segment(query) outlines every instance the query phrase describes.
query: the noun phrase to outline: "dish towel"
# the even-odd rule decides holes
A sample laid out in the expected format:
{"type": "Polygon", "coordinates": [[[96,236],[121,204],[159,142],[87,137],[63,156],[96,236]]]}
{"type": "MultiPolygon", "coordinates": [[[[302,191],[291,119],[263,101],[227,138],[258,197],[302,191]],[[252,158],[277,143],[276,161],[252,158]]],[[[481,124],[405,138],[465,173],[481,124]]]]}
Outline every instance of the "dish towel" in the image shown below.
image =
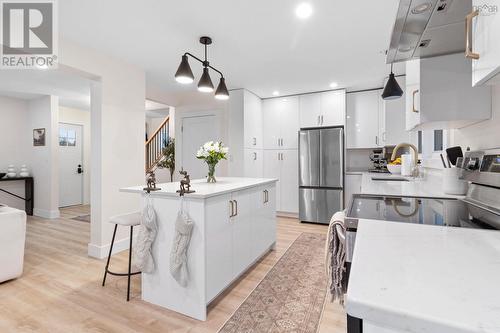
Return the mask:
{"type": "Polygon", "coordinates": [[[152,246],[157,234],[158,230],[155,212],[150,194],[145,194],[145,205],[141,215],[141,227],[139,230],[137,237],[136,244],[133,248],[133,261],[135,266],[143,273],[151,273],[154,271],[155,267],[154,259],[152,253],[152,246]]]}
{"type": "Polygon", "coordinates": [[[344,222],[345,216],[345,212],[341,211],[334,214],[331,219],[329,225],[326,243],[325,254],[327,279],[328,287],[331,298],[331,302],[338,300],[341,305],[344,301],[344,296],[346,289],[346,284],[343,280],[343,275],[346,256],[345,231],[345,226],[344,222]]]}
{"type": "Polygon", "coordinates": [[[170,271],[175,280],[183,287],[187,286],[189,278],[187,252],[189,247],[193,226],[193,222],[187,213],[184,209],[184,198],[181,196],[181,207],[176,220],[174,237],[170,257],[170,271]]]}

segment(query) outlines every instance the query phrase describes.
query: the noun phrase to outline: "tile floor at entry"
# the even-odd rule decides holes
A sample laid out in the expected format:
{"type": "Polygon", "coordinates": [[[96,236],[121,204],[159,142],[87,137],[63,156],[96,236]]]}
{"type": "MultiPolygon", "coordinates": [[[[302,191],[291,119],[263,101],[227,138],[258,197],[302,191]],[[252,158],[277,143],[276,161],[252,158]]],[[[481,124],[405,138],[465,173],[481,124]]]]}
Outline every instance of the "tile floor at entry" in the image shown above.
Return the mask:
{"type": "MultiPolygon", "coordinates": [[[[133,278],[130,303],[125,300],[126,286],[126,278],[109,277],[105,288],[101,287],[102,275],[105,261],[87,257],[87,244],[89,240],[90,224],[70,219],[74,217],[89,214],[90,206],[76,206],[61,209],[61,218],[50,220],[34,217],[28,217],[24,275],[18,280],[0,284],[0,332],[120,332],[171,332],[175,333],[188,332],[216,332],[251,292],[301,232],[326,233],[326,226],[299,223],[296,219],[278,218],[276,251],[270,253],[234,284],[232,288],[210,305],[207,322],[201,322],[144,302],[140,300],[140,277],[133,278]]],[[[345,313],[340,305],[327,303],[320,325],[320,333],[335,333],[346,332],[345,313]]],[[[114,256],[111,267],[112,271],[127,270],[127,251],[114,256]]]]}

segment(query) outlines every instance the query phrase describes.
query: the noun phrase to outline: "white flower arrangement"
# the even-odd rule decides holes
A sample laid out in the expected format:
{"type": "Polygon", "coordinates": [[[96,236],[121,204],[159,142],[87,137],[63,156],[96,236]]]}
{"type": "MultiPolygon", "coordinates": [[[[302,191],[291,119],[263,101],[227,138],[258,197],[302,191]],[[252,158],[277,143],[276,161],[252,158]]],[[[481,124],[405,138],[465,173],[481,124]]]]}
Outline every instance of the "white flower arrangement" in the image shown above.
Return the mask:
{"type": "Polygon", "coordinates": [[[199,148],[197,152],[196,157],[205,161],[209,165],[209,170],[207,178],[207,182],[211,182],[216,183],[215,174],[215,167],[218,162],[223,159],[227,159],[228,151],[229,153],[229,148],[225,146],[220,142],[209,141],[199,148]]]}

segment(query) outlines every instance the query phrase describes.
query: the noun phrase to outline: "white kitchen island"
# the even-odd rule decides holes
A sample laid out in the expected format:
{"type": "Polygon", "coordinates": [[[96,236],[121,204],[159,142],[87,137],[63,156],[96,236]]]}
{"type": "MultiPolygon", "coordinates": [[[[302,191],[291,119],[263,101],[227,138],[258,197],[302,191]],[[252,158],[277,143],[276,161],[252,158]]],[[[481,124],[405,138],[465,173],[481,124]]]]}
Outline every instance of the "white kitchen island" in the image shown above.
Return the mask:
{"type": "MultiPolygon", "coordinates": [[[[179,186],[179,182],[160,184],[156,185],[162,190],[151,192],[159,230],[153,246],[153,252],[156,268],[152,274],[142,274],[142,299],[146,301],[200,320],[206,320],[206,311],[207,305],[260,258],[275,246],[276,238],[276,179],[232,178],[217,178],[217,183],[208,183],[204,180],[191,180],[191,186],[195,193],[185,195],[184,207],[194,223],[188,254],[189,283],[184,289],[171,275],[169,269],[170,253],[174,236],[175,222],[180,207],[179,186]]],[[[120,191],[141,194],[141,200],[144,195],[143,186],[119,189],[120,191]]]]}

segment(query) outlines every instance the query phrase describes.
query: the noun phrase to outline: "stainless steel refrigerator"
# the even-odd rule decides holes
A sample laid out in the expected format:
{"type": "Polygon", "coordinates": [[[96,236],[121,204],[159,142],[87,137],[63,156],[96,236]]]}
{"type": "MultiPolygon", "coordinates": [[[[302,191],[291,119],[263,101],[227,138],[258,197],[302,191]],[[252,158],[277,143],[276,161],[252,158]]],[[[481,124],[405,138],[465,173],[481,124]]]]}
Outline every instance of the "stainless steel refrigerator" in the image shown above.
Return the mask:
{"type": "Polygon", "coordinates": [[[309,129],[303,129],[299,131],[299,217],[300,221],[305,222],[328,224],[332,215],[336,212],[343,209],[344,164],[344,129],[341,127],[329,127],[331,128],[309,129]]]}

